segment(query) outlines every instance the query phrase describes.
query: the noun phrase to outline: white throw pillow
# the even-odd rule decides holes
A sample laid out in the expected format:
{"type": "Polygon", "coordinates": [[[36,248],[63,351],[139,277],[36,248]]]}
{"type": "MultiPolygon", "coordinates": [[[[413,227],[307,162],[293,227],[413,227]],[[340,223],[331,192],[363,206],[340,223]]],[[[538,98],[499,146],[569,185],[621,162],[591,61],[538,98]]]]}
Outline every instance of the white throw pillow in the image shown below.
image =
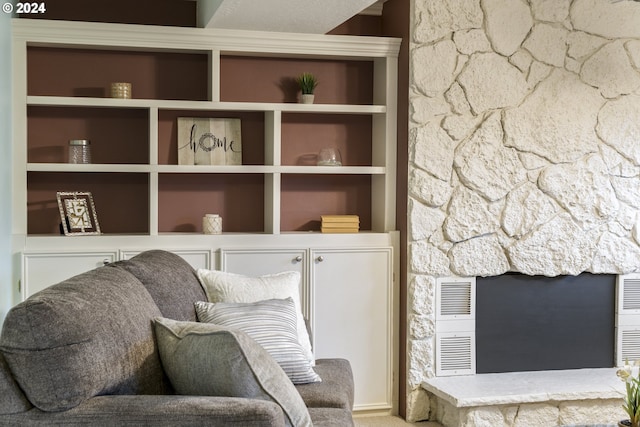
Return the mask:
{"type": "Polygon", "coordinates": [[[271,299],[281,299],[292,298],[296,309],[297,321],[296,328],[299,342],[303,349],[305,355],[312,365],[315,365],[315,360],[301,307],[300,292],[301,277],[299,272],[291,271],[257,277],[253,277],[214,270],[198,269],[197,275],[205,291],[209,302],[215,303],[222,302],[251,303],[271,299]]]}
{"type": "Polygon", "coordinates": [[[237,329],[244,331],[267,351],[285,372],[294,384],[304,384],[322,381],[313,369],[298,340],[296,328],[296,313],[293,301],[290,297],[286,299],[273,299],[250,303],[212,303],[200,301],[195,303],[196,312],[199,321],[237,329]]]}

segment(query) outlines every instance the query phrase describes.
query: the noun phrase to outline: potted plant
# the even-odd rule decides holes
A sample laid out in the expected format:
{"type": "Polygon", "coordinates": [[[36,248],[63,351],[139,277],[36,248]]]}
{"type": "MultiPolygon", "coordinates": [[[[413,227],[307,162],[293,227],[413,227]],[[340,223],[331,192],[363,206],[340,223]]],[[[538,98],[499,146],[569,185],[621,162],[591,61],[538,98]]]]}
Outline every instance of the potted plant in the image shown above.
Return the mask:
{"type": "Polygon", "coordinates": [[[313,74],[308,72],[305,72],[296,78],[296,81],[301,91],[301,102],[307,104],[313,103],[314,99],[314,90],[318,84],[318,80],[316,78],[313,74]]]}
{"type": "Polygon", "coordinates": [[[624,367],[618,370],[617,374],[620,379],[625,382],[626,393],[625,394],[623,408],[629,417],[629,419],[620,421],[618,424],[619,427],[640,427],[640,376],[638,373],[638,367],[640,364],[637,360],[633,366],[626,362],[624,367]]]}

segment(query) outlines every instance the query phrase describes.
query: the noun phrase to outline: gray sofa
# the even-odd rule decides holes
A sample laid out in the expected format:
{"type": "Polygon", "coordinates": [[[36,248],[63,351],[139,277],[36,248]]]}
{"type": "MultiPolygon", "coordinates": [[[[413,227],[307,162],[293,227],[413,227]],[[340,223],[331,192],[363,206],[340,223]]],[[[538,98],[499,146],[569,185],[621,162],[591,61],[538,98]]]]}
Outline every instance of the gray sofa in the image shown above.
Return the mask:
{"type": "MultiPolygon", "coordinates": [[[[178,256],[166,251],[146,251],[129,260],[121,261],[81,274],[41,291],[11,309],[4,322],[0,339],[0,425],[133,425],[286,426],[285,416],[280,406],[272,401],[238,397],[188,396],[175,394],[163,370],[153,327],[153,318],[162,317],[183,321],[196,321],[195,301],[206,301],[206,296],[191,266],[178,256]]],[[[342,359],[319,359],[314,368],[323,382],[295,386],[307,407],[314,426],[352,426],[353,378],[349,362],[342,359]]]]}

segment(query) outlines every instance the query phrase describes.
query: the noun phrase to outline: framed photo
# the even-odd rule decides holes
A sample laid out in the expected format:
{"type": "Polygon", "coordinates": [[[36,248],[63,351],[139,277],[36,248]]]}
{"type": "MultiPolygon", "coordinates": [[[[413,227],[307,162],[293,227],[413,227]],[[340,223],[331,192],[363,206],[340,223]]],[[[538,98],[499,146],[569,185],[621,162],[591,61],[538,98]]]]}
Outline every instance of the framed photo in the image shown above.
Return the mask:
{"type": "Polygon", "coordinates": [[[177,121],[178,131],[177,135],[178,141],[178,165],[242,165],[241,120],[236,118],[189,118],[179,117],[177,121]]]}
{"type": "Polygon", "coordinates": [[[96,212],[92,196],[90,192],[57,192],[57,200],[62,224],[62,228],[65,235],[97,235],[101,234],[96,212]]]}

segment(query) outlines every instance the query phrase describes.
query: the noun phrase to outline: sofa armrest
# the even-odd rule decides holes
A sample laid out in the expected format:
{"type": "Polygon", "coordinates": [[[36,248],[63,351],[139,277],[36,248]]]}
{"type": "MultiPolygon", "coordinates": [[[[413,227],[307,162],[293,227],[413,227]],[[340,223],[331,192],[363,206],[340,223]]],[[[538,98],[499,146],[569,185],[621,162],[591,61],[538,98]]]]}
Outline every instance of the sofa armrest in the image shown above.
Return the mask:
{"type": "Polygon", "coordinates": [[[2,414],[19,413],[27,411],[33,407],[24,394],[15,380],[10,371],[2,353],[0,351],[0,397],[0,415],[2,414]]]}
{"type": "Polygon", "coordinates": [[[306,384],[296,385],[296,387],[308,408],[341,408],[350,411],[353,409],[354,399],[354,381],[351,366],[349,361],[345,359],[333,358],[335,359],[317,359],[314,369],[322,379],[322,382],[306,384]]]}
{"type": "Polygon", "coordinates": [[[254,399],[222,397],[163,395],[110,395],[94,397],[72,409],[60,412],[44,412],[35,408],[23,413],[4,416],[0,416],[0,425],[29,425],[41,423],[48,425],[98,425],[175,426],[179,425],[200,426],[221,426],[281,427],[285,426],[284,413],[276,403],[254,399]]]}

